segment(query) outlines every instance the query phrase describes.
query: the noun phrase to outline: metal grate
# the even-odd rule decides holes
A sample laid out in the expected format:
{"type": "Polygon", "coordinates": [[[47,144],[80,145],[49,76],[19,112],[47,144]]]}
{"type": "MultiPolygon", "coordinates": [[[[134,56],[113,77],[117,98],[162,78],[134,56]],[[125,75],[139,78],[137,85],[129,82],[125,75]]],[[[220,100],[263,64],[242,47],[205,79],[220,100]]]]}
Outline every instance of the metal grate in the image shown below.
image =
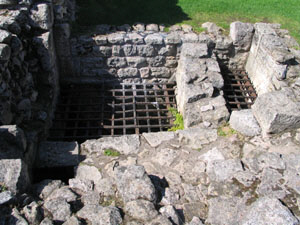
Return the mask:
{"type": "Polygon", "coordinates": [[[168,109],[172,107],[176,108],[174,87],[175,83],[161,84],[131,84],[104,83],[96,85],[77,85],[62,87],[60,99],[55,115],[52,128],[50,129],[49,140],[62,141],[77,141],[81,142],[86,140],[109,135],[114,136],[129,134],[140,134],[144,132],[151,132],[164,131],[172,126],[172,116],[168,109]]]}
{"type": "Polygon", "coordinates": [[[251,106],[254,102],[257,96],[256,92],[246,72],[244,71],[238,71],[230,72],[232,71],[227,71],[223,73],[224,83],[224,96],[227,103],[227,105],[230,111],[236,110],[247,109],[251,108],[251,106]]]}

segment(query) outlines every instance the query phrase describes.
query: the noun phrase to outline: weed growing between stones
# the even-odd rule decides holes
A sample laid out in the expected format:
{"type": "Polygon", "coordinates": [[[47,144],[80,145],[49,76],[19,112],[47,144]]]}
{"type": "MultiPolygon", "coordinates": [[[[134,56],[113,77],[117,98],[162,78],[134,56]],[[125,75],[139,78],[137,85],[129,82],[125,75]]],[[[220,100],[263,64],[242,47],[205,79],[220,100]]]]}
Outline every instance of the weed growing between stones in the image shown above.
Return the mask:
{"type": "Polygon", "coordinates": [[[120,153],[118,151],[111,149],[105,149],[104,152],[105,157],[106,156],[110,156],[115,157],[120,156],[120,153]]]}
{"type": "Polygon", "coordinates": [[[224,124],[220,126],[217,130],[217,132],[218,136],[229,137],[234,134],[237,134],[237,131],[230,127],[229,123],[224,123],[224,124]]]}
{"type": "Polygon", "coordinates": [[[169,108],[168,109],[170,113],[171,113],[174,118],[175,119],[172,127],[167,130],[170,131],[183,130],[184,128],[184,124],[183,117],[175,108],[171,107],[169,108]]]}
{"type": "Polygon", "coordinates": [[[8,190],[8,189],[5,184],[0,182],[0,193],[8,190]]]}

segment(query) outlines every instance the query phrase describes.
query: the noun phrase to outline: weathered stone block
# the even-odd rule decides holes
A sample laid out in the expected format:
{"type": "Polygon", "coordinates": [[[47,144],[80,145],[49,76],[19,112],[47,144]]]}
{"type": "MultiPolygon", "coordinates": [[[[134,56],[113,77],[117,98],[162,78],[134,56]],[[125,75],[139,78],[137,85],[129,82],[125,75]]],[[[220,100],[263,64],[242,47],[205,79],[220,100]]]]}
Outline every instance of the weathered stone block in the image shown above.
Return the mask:
{"type": "Polygon", "coordinates": [[[137,47],[134,45],[125,45],[121,48],[123,48],[124,55],[127,56],[133,56],[137,55],[137,47]]]}
{"type": "Polygon", "coordinates": [[[18,3],[17,0],[0,0],[0,5],[16,5],[18,3]]]}
{"type": "Polygon", "coordinates": [[[79,161],[79,147],[77,143],[78,142],[41,142],[39,146],[38,153],[37,165],[35,165],[39,168],[48,167],[60,167],[73,166],[78,165],[79,161]]]}
{"type": "Polygon", "coordinates": [[[155,56],[157,57],[148,58],[148,62],[151,67],[159,67],[164,65],[166,61],[164,56],[155,56]]]}
{"type": "Polygon", "coordinates": [[[168,34],[165,39],[165,43],[168,44],[181,44],[181,39],[180,35],[176,32],[172,32],[168,34]]]}
{"type": "Polygon", "coordinates": [[[147,24],[146,27],[146,31],[153,31],[158,32],[159,30],[159,28],[157,24],[147,24]]]}
{"type": "Polygon", "coordinates": [[[93,49],[93,53],[94,51],[95,55],[103,56],[104,57],[108,57],[112,56],[112,47],[106,46],[94,46],[93,49]]]}
{"type": "Polygon", "coordinates": [[[105,35],[99,35],[93,38],[95,43],[97,44],[95,45],[106,45],[107,43],[107,36],[105,35]]]}
{"type": "Polygon", "coordinates": [[[129,33],[128,36],[128,38],[126,38],[126,43],[139,44],[144,44],[144,40],[143,36],[140,35],[136,33],[129,33]]]}
{"type": "Polygon", "coordinates": [[[252,111],[260,126],[264,134],[265,133],[277,133],[283,131],[287,129],[294,129],[300,127],[300,115],[299,113],[300,109],[300,105],[294,100],[292,96],[289,96],[287,92],[281,91],[273,91],[275,92],[264,93],[266,94],[259,95],[252,107],[252,111]]]}
{"type": "Polygon", "coordinates": [[[111,57],[113,58],[108,58],[107,61],[107,65],[111,67],[115,67],[120,68],[126,67],[127,65],[126,59],[122,57],[111,57]]]}
{"type": "Polygon", "coordinates": [[[237,48],[242,50],[247,51],[250,49],[253,36],[254,32],[254,27],[252,24],[248,23],[243,23],[238,21],[230,24],[230,36],[233,41],[233,43],[237,48]]]}
{"type": "Polygon", "coordinates": [[[52,4],[45,3],[41,3],[36,5],[31,9],[31,13],[30,17],[32,20],[32,25],[41,29],[48,30],[50,30],[51,29],[53,25],[54,19],[52,4]]]}
{"type": "Polygon", "coordinates": [[[154,77],[169,78],[171,75],[170,70],[168,68],[164,67],[152,67],[151,70],[151,75],[154,77]]]}
{"type": "Polygon", "coordinates": [[[185,43],[182,45],[181,56],[186,57],[200,58],[204,58],[208,57],[208,48],[207,44],[199,43],[201,44],[189,43],[185,43]]]}
{"type": "Polygon", "coordinates": [[[243,134],[247,136],[255,136],[260,134],[261,130],[253,114],[251,109],[244,109],[246,110],[234,111],[232,113],[230,119],[230,126],[234,129],[243,134]]]}
{"type": "Polygon", "coordinates": [[[146,44],[155,45],[162,45],[163,43],[163,36],[160,34],[156,33],[154,34],[149,34],[149,35],[145,37],[145,40],[146,44]]]}
{"type": "Polygon", "coordinates": [[[107,37],[109,43],[114,44],[118,44],[120,45],[125,43],[124,38],[125,38],[125,34],[123,33],[111,33],[113,34],[109,34],[107,37]]]}
{"type": "Polygon", "coordinates": [[[137,47],[138,55],[144,57],[151,57],[156,55],[156,52],[153,46],[151,45],[138,45],[137,47]]]}
{"type": "Polygon", "coordinates": [[[136,68],[126,68],[122,69],[119,69],[118,72],[118,76],[122,78],[127,77],[134,77],[138,75],[138,69],[136,68]]]}
{"type": "Polygon", "coordinates": [[[130,67],[134,67],[139,68],[147,66],[147,62],[145,58],[143,57],[127,57],[126,60],[127,58],[127,62],[130,67]]]}
{"type": "Polygon", "coordinates": [[[2,43],[9,44],[11,39],[12,35],[11,33],[5,30],[0,29],[0,43],[2,43]]]}

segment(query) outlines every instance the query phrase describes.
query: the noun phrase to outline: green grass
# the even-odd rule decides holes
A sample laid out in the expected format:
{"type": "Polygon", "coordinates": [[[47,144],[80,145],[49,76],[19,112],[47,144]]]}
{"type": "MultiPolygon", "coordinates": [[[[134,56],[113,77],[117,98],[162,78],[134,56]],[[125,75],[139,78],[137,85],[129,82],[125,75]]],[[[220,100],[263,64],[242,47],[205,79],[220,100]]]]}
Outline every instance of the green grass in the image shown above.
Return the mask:
{"type": "Polygon", "coordinates": [[[120,156],[120,153],[118,151],[111,149],[105,149],[104,152],[105,157],[106,156],[110,156],[115,157],[120,156]]]}
{"type": "Polygon", "coordinates": [[[288,29],[293,36],[300,42],[300,4],[299,0],[153,0],[149,1],[141,0],[76,0],[79,7],[78,19],[76,26],[87,26],[101,24],[110,24],[114,25],[131,24],[135,22],[152,23],[164,24],[168,26],[185,23],[193,26],[195,30],[201,32],[201,24],[208,21],[213,22],[222,27],[228,30],[230,23],[238,20],[244,22],[263,22],[280,23],[284,29],[288,29]]]}
{"type": "Polygon", "coordinates": [[[228,123],[226,123],[224,124],[217,129],[217,133],[219,136],[228,137],[232,136],[233,134],[237,134],[237,130],[236,132],[233,128],[232,129],[228,123]]]}
{"type": "Polygon", "coordinates": [[[174,122],[172,127],[167,130],[169,131],[183,130],[184,129],[184,125],[183,116],[174,108],[171,107],[167,109],[171,112],[171,113],[174,118],[174,122]]]}

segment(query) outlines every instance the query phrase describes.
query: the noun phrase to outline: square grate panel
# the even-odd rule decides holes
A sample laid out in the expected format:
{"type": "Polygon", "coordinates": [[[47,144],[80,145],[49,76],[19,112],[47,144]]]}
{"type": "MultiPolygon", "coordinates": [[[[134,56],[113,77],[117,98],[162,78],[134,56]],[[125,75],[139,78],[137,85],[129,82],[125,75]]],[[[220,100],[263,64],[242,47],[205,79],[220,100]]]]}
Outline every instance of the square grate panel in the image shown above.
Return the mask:
{"type": "Polygon", "coordinates": [[[104,136],[116,136],[130,134],[140,134],[144,132],[152,132],[165,131],[172,126],[172,116],[168,109],[171,107],[176,108],[175,94],[174,89],[175,83],[161,84],[149,84],[107,83],[103,83],[96,85],[78,85],[66,86],[61,88],[61,94],[55,115],[52,128],[50,129],[49,140],[62,141],[77,141],[81,142],[89,139],[98,138],[104,136]]]}
{"type": "Polygon", "coordinates": [[[224,88],[223,88],[225,100],[230,111],[237,110],[246,109],[250,109],[254,102],[257,96],[256,92],[246,72],[244,71],[225,71],[227,72],[223,72],[224,84],[224,88]]]}

